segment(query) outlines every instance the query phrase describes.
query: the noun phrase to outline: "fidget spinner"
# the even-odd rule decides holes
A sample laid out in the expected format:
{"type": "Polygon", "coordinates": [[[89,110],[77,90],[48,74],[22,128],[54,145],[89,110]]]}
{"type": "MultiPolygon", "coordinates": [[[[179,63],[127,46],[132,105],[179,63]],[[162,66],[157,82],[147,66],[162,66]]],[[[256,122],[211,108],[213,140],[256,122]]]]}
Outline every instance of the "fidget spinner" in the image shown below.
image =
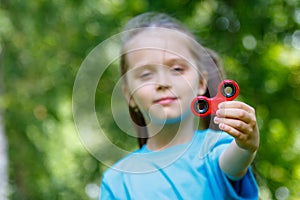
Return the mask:
{"type": "Polygon", "coordinates": [[[211,98],[209,98],[205,96],[198,96],[194,98],[191,104],[191,109],[194,115],[201,117],[204,117],[211,114],[215,115],[218,108],[219,103],[226,101],[231,101],[235,99],[238,96],[239,92],[239,87],[237,83],[235,81],[231,80],[224,80],[219,84],[218,91],[218,92],[215,97],[211,98]]]}

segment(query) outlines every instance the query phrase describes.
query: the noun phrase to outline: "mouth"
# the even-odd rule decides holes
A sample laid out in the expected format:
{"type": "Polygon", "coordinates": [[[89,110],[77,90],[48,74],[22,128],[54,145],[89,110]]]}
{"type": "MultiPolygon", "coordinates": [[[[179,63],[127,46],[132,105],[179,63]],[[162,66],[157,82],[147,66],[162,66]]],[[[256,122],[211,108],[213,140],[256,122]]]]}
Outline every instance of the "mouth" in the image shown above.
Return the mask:
{"type": "Polygon", "coordinates": [[[166,105],[172,104],[174,102],[179,98],[173,97],[162,97],[164,98],[160,98],[154,101],[155,104],[166,105]]]}

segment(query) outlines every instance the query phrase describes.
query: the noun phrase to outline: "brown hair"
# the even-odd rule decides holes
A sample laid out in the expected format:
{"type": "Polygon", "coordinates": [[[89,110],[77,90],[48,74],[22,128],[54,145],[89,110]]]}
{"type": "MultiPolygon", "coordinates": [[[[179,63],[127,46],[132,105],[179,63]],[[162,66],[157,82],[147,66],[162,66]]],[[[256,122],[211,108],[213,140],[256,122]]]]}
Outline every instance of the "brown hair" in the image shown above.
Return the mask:
{"type": "MultiPolygon", "coordinates": [[[[196,41],[196,37],[177,20],[165,14],[161,13],[149,12],[137,16],[129,21],[126,25],[124,29],[124,34],[122,39],[122,43],[123,48],[127,42],[140,32],[144,30],[143,28],[149,28],[154,27],[165,28],[174,30],[179,31],[185,34],[196,41]]],[[[129,111],[135,130],[136,130],[139,144],[141,148],[147,141],[148,134],[145,120],[140,110],[136,107],[131,107],[129,104],[129,111]]],[[[215,72],[213,67],[205,67],[208,74],[207,85],[209,85],[213,88],[217,88],[222,79],[222,74],[217,73],[217,75],[214,74],[215,72]]],[[[222,68],[219,61],[218,56],[211,50],[205,49],[211,63],[211,59],[214,64],[219,68],[218,72],[222,72],[222,68]]],[[[121,76],[125,75],[128,69],[126,61],[126,54],[122,48],[120,64],[121,70],[121,76]]],[[[203,119],[203,128],[209,128],[218,129],[218,127],[210,123],[212,117],[207,117],[203,119]]],[[[199,61],[201,56],[198,48],[193,48],[192,52],[199,61]]],[[[206,89],[205,96],[210,97],[215,95],[216,91],[206,89]]],[[[124,76],[124,81],[126,84],[126,76],[124,76]]],[[[205,64],[209,65],[208,63],[205,64]]]]}

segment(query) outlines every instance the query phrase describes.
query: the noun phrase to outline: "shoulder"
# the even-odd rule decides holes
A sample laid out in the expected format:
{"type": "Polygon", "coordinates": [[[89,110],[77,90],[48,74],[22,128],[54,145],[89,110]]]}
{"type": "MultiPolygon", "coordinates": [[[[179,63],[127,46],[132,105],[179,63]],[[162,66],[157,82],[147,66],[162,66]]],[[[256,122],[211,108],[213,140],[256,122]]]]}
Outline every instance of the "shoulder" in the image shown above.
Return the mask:
{"type": "Polygon", "coordinates": [[[106,170],[103,174],[104,177],[111,176],[119,176],[124,173],[132,171],[136,166],[137,159],[141,159],[142,158],[141,154],[143,154],[141,149],[138,149],[128,154],[115,163],[111,166],[108,167],[110,168],[106,170]]]}
{"type": "Polygon", "coordinates": [[[128,175],[129,174],[135,174],[146,173],[151,172],[156,170],[156,166],[152,164],[155,162],[159,163],[161,159],[161,157],[160,152],[151,152],[144,146],[140,149],[138,149],[128,154],[124,157],[111,166],[103,173],[103,177],[107,179],[111,179],[120,178],[128,175]]]}

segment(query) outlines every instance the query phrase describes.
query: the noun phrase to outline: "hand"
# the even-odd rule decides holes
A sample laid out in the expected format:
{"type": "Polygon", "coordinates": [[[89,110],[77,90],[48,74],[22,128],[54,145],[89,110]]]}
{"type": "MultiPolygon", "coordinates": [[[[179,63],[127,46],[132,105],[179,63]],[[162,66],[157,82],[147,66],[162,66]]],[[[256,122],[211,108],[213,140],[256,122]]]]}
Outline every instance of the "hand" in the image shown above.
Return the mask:
{"type": "Polygon", "coordinates": [[[252,107],[242,102],[236,101],[226,101],[228,102],[223,102],[219,104],[214,121],[217,124],[219,124],[219,128],[234,137],[237,145],[241,148],[249,151],[253,153],[258,149],[259,145],[259,132],[256,120],[255,111],[252,107]]]}

